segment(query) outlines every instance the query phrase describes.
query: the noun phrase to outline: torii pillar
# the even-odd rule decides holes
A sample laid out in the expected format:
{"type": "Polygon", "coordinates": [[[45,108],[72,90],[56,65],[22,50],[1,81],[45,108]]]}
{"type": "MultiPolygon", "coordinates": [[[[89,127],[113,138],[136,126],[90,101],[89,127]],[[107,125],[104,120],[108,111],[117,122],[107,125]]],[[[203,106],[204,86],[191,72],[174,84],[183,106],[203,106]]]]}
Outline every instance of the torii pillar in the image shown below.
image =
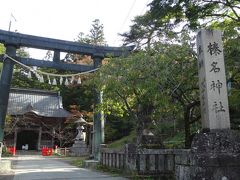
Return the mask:
{"type": "MultiPolygon", "coordinates": [[[[102,103],[103,99],[102,100],[103,93],[101,90],[100,92],[95,89],[94,90],[95,95],[94,100],[95,100],[94,105],[94,116],[93,123],[94,121],[93,132],[93,151],[94,159],[100,161],[100,147],[104,142],[104,122],[105,124],[104,113],[102,112],[96,112],[95,108],[97,105],[102,103]]],[[[100,54],[94,54],[93,58],[94,64],[94,68],[98,68],[102,65],[102,61],[104,58],[104,56],[100,54]]]]}
{"type": "MultiPolygon", "coordinates": [[[[7,58],[6,58],[3,63],[3,66],[1,74],[0,85],[0,142],[3,142],[4,130],[4,125],[7,109],[8,105],[8,101],[11,83],[13,73],[14,63],[13,61],[7,58]]],[[[12,57],[15,57],[16,55],[16,47],[11,45],[6,45],[6,54],[7,54],[12,57]]]]}

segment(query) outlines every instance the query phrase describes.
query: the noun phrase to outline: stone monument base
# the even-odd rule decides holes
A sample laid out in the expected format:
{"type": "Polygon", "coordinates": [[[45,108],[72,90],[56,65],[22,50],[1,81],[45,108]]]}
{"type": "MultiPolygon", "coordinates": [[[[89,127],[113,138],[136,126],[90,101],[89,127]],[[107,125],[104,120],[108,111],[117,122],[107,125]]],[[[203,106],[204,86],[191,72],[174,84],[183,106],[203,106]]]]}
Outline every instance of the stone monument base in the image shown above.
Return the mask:
{"type": "Polygon", "coordinates": [[[70,155],[73,156],[85,156],[89,155],[89,150],[85,142],[84,141],[80,141],[76,140],[73,145],[70,149],[70,155]]]}
{"type": "Polygon", "coordinates": [[[202,132],[196,135],[193,140],[192,144],[191,151],[188,156],[180,156],[176,157],[176,179],[179,180],[235,180],[239,179],[240,175],[240,132],[231,130],[213,130],[206,132],[202,132]]]}

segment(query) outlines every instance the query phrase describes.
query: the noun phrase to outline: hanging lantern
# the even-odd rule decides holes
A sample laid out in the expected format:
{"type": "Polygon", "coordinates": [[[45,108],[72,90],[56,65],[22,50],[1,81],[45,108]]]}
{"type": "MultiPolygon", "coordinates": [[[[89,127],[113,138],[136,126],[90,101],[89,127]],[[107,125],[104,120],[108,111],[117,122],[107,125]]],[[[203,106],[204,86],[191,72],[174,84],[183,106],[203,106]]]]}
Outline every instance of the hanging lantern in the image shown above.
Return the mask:
{"type": "Polygon", "coordinates": [[[56,79],[54,77],[52,84],[53,85],[57,85],[56,79]]]}
{"type": "Polygon", "coordinates": [[[60,83],[60,84],[61,86],[63,82],[63,78],[61,76],[59,81],[60,83]]]}
{"type": "Polygon", "coordinates": [[[69,84],[67,77],[66,76],[65,82],[65,86],[68,86],[69,84]]]}
{"type": "Polygon", "coordinates": [[[79,75],[78,79],[77,84],[81,84],[81,79],[79,75]]]}

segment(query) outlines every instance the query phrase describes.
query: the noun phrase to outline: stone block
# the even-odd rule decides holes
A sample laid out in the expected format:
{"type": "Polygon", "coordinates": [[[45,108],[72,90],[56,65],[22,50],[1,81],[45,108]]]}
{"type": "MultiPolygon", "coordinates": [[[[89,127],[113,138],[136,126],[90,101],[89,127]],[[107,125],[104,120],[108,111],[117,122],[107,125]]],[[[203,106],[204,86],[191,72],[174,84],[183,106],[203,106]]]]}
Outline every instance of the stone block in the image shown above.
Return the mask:
{"type": "Polygon", "coordinates": [[[11,166],[11,161],[9,160],[0,160],[0,173],[7,173],[11,172],[12,169],[11,168],[12,164],[11,166]]]}
{"type": "Polygon", "coordinates": [[[167,161],[166,166],[167,164],[166,170],[169,171],[173,171],[174,170],[175,162],[174,156],[170,154],[171,155],[164,155],[166,156],[165,160],[167,161]]]}
{"type": "Polygon", "coordinates": [[[97,165],[98,165],[99,161],[93,160],[85,160],[83,164],[84,168],[95,169],[96,169],[97,165]]]}
{"type": "Polygon", "coordinates": [[[140,162],[139,160],[140,164],[140,171],[145,171],[146,167],[146,156],[142,154],[140,154],[140,162]]]}
{"type": "Polygon", "coordinates": [[[149,164],[150,167],[149,168],[150,171],[155,171],[156,169],[155,165],[156,163],[155,164],[156,158],[155,160],[155,155],[148,155],[150,156],[149,159],[150,159],[149,164]]]}
{"type": "Polygon", "coordinates": [[[191,152],[185,157],[180,154],[176,155],[175,162],[175,172],[177,180],[235,180],[239,179],[240,175],[240,133],[236,131],[224,130],[215,130],[210,132],[203,132],[194,137],[192,145],[191,152]]]}
{"type": "Polygon", "coordinates": [[[89,155],[89,149],[88,149],[86,144],[84,143],[86,142],[80,141],[75,141],[75,142],[71,148],[70,149],[70,155],[75,156],[84,156],[89,155]]]}
{"type": "Polygon", "coordinates": [[[192,143],[191,150],[192,152],[201,153],[215,153],[213,152],[220,153],[240,153],[240,134],[238,131],[230,130],[213,130],[209,131],[203,131],[203,132],[196,135],[195,136],[192,143]]]}

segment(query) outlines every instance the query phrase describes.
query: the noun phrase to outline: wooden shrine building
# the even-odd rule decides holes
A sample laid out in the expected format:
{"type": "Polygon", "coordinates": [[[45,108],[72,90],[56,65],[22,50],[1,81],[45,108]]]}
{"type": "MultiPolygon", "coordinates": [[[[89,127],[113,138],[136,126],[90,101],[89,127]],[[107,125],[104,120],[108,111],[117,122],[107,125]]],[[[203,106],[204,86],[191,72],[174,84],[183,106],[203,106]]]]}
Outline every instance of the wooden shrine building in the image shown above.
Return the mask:
{"type": "Polygon", "coordinates": [[[7,146],[15,146],[17,150],[20,150],[27,145],[27,150],[40,150],[44,146],[53,147],[55,143],[55,131],[63,126],[66,119],[70,114],[69,112],[63,109],[62,98],[58,92],[46,91],[40,90],[11,88],[10,93],[7,113],[10,117],[11,125],[6,127],[5,138],[5,142],[7,146]]]}

